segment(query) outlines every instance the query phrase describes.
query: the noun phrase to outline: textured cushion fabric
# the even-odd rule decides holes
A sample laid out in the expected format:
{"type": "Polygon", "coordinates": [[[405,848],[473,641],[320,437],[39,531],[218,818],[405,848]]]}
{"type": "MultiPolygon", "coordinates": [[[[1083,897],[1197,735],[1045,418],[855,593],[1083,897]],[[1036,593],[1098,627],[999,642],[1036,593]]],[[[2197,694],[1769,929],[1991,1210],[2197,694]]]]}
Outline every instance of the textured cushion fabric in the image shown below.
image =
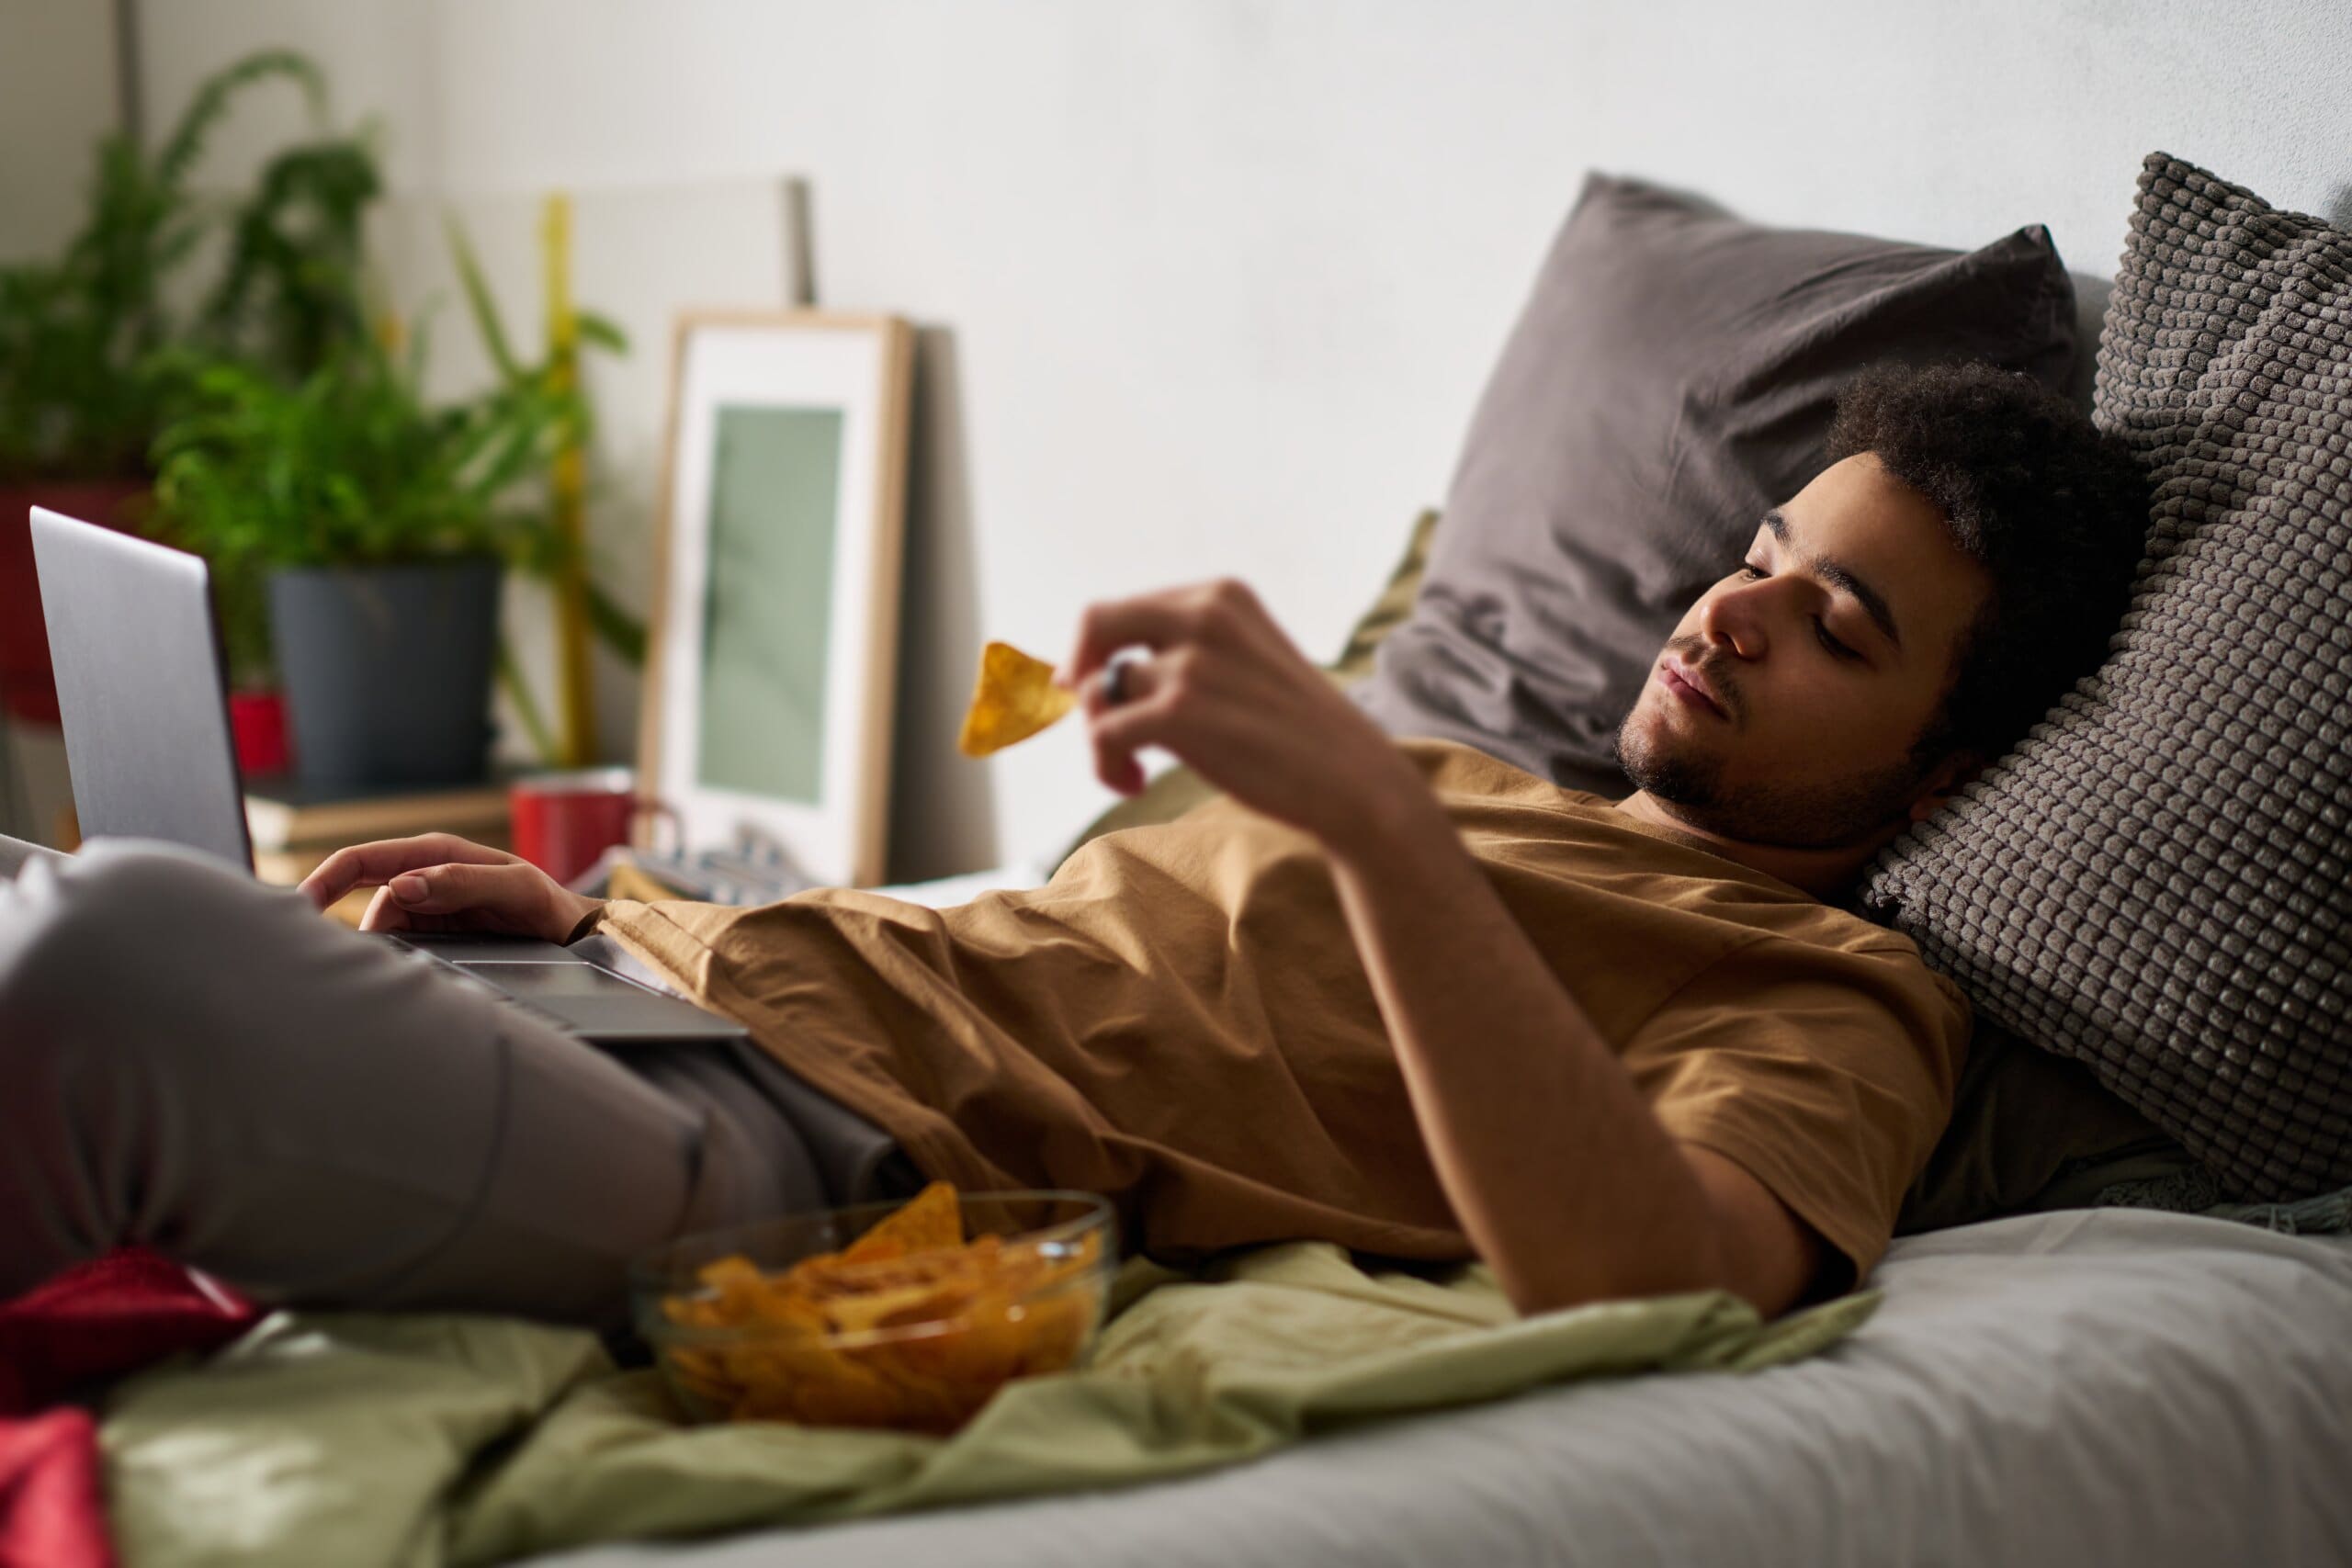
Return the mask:
{"type": "Polygon", "coordinates": [[[1473,420],[1414,615],[1381,646],[1374,674],[1354,691],[1367,711],[1393,734],[1462,740],[1556,784],[1613,796],[1628,792],[1609,744],[1668,634],[1698,594],[1728,570],[1766,509],[1792,494],[1817,472],[1835,392],[1872,361],[1983,357],[2064,389],[2075,359],[2073,288],[2044,229],[2032,225],[1969,254],[1853,235],[1772,229],[1727,217],[1690,197],[1631,180],[1592,175],[1556,240],[1473,420]]]}
{"type": "Polygon", "coordinates": [[[2096,367],[2095,419],[2124,437],[2150,466],[2154,487],[2148,554],[2109,659],[1949,808],[1889,846],[1871,870],[1862,898],[1971,993],[1980,1011],[2045,1048],[2082,1059],[2114,1091],[2182,1142],[2239,1195],[2276,1201],[2352,1180],[2352,237],[2161,152],[2147,159],[2096,367]]]}

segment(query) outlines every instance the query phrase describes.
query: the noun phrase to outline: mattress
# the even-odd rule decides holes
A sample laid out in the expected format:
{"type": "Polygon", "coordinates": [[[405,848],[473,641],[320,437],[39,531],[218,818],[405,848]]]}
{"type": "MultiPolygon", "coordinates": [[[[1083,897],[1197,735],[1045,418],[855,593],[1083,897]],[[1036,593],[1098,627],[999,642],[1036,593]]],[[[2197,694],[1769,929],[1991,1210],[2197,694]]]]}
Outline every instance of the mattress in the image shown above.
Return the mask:
{"type": "Polygon", "coordinates": [[[535,1560],[578,1568],[784,1568],[831,1564],[1027,1568],[1331,1563],[1825,1564],[1917,1562],[2154,1568],[2229,1562],[2316,1565],[2352,1562],[2352,1490],[2341,1483],[2352,1433],[2352,1237],[2290,1237],[2217,1219],[2103,1209],[2022,1217],[1898,1240],[1873,1278],[1886,1300],[1871,1322],[1825,1355],[1750,1376],[1693,1374],[1582,1383],[1454,1412],[1336,1433],[1246,1466],[1153,1486],[684,1543],[626,1543],[535,1560]]]}

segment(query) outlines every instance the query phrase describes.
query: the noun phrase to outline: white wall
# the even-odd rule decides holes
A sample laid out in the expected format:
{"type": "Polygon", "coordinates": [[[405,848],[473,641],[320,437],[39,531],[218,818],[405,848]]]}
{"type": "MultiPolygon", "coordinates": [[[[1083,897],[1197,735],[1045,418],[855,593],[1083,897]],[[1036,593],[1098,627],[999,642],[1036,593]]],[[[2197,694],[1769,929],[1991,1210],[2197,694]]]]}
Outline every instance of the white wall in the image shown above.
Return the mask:
{"type": "Polygon", "coordinates": [[[83,194],[95,166],[95,142],[119,124],[116,40],[111,6],[99,0],[0,0],[0,264],[51,254],[79,225],[84,216],[83,194]]]}
{"type": "MultiPolygon", "coordinates": [[[[94,172],[96,141],[119,124],[116,41],[111,6],[94,0],[0,0],[0,264],[49,257],[67,241],[85,218],[85,190],[94,172]]],[[[62,744],[51,731],[18,725],[0,716],[0,830],[46,840],[55,833],[58,812],[72,804],[62,744]]]]}
{"type": "Polygon", "coordinates": [[[813,183],[820,300],[903,311],[935,330],[926,343],[895,871],[923,875],[1049,852],[1105,800],[1070,725],[983,766],[956,759],[948,743],[984,636],[1057,658],[1086,600],[1227,571],[1251,579],[1308,653],[1328,658],[1384,576],[1414,508],[1442,496],[1459,432],[1545,242],[1590,165],[1701,189],[1751,217],[1973,246],[2027,221],[2047,222],[2077,274],[2112,272],[2142,154],[2165,148],[2290,206],[2352,217],[2352,17],[2340,0],[2002,0],[1928,6],[1872,0],[150,0],[143,16],[152,113],[168,113],[200,73],[254,44],[292,42],[325,61],[347,106],[387,112],[405,187],[494,191],[801,174],[813,183]]]}

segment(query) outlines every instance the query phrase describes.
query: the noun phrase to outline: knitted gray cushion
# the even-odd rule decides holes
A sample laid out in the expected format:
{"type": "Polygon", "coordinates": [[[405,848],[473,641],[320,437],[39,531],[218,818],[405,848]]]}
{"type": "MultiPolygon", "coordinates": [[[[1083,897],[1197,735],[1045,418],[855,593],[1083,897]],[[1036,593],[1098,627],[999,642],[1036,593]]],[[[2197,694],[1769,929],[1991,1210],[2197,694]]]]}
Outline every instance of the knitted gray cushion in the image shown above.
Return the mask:
{"type": "Polygon", "coordinates": [[[2125,437],[2151,468],[2154,497],[2148,552],[2109,659],[1951,807],[1883,852],[1864,883],[1864,904],[1909,935],[1997,1021],[2043,1047],[2084,1060],[2108,1087],[2179,1140],[2240,1196],[2276,1201],[2352,1181],[2352,238],[2160,152],[2148,158],[2098,358],[2094,419],[2125,437]]]}

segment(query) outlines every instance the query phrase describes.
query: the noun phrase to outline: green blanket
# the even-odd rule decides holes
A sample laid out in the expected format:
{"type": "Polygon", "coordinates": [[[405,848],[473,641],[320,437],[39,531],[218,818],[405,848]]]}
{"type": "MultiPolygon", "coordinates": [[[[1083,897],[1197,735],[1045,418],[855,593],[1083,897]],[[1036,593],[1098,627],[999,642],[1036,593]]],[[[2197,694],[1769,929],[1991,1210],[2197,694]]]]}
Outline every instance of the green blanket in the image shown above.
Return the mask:
{"type": "Polygon", "coordinates": [[[1764,1325],[1745,1303],[1719,1292],[1623,1303],[1518,1319],[1482,1265],[1429,1273],[1367,1271],[1333,1245],[1299,1243],[1240,1252],[1191,1276],[1132,1259],[1119,1276],[1113,1317],[1083,1371],[1013,1383],[953,1439],[764,1424],[684,1426],[650,1371],[617,1371],[593,1336],[508,1318],[281,1312],[206,1361],[155,1368],[113,1391],[102,1416],[112,1524],[130,1568],[172,1564],[478,1563],[618,1538],[698,1535],[1068,1489],[1117,1486],[1233,1462],[1349,1423],[1496,1397],[1558,1380],[1659,1371],[1744,1371],[1798,1359],[1837,1340],[1870,1315],[1876,1294],[1853,1295],[1764,1325]]]}

